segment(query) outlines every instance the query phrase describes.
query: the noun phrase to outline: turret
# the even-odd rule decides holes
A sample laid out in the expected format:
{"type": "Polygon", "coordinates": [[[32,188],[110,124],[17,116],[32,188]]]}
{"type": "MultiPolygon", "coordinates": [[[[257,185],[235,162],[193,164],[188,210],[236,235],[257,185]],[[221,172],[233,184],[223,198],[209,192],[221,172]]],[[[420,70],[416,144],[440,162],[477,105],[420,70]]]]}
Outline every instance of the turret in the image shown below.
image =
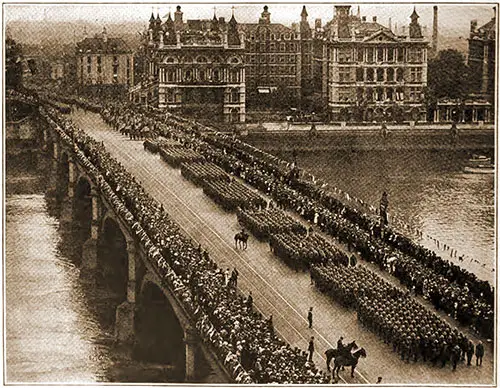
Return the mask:
{"type": "Polygon", "coordinates": [[[409,35],[411,39],[418,38],[416,39],[421,38],[423,37],[421,27],[418,21],[419,16],[417,15],[415,7],[411,16],[410,15],[411,21],[409,27],[409,35]]]}
{"type": "Polygon", "coordinates": [[[349,5],[344,5],[340,6],[335,6],[335,11],[336,15],[335,16],[337,23],[337,38],[351,38],[351,29],[349,25],[350,10],[351,6],[349,5]]]}
{"type": "Polygon", "coordinates": [[[263,12],[261,14],[261,18],[259,19],[259,23],[262,24],[270,24],[270,12],[268,12],[268,8],[267,4],[264,8],[263,12]]]}
{"type": "Polygon", "coordinates": [[[232,17],[228,23],[227,40],[228,45],[233,46],[239,46],[241,42],[240,43],[240,38],[237,25],[238,25],[234,15],[234,6],[232,12],[232,17]]]}
{"type": "Polygon", "coordinates": [[[307,20],[308,14],[305,6],[304,5],[301,14],[301,18],[300,27],[299,32],[300,30],[301,39],[307,39],[311,37],[311,30],[309,24],[307,20]]]}
{"type": "Polygon", "coordinates": [[[177,28],[182,25],[183,21],[183,13],[181,10],[181,6],[178,5],[174,14],[174,23],[176,27],[177,28]]]}

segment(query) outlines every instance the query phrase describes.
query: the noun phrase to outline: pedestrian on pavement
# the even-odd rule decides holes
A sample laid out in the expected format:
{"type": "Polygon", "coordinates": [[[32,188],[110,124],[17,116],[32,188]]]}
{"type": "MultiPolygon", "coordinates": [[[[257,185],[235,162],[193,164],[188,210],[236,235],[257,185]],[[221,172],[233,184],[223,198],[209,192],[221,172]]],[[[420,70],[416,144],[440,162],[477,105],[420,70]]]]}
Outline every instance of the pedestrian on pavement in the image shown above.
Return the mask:
{"type": "Polygon", "coordinates": [[[471,341],[469,341],[467,345],[467,353],[466,351],[467,359],[467,366],[470,366],[471,364],[472,356],[473,358],[475,348],[473,342],[471,341]]]}
{"type": "Polygon", "coordinates": [[[311,308],[309,309],[307,317],[309,325],[309,329],[312,329],[313,321],[313,311],[312,313],[313,307],[309,307],[311,308]]]}
{"type": "Polygon", "coordinates": [[[484,346],[480,340],[476,346],[476,352],[475,350],[476,358],[476,366],[481,366],[482,364],[482,359],[484,355],[484,346]]]}
{"type": "Polygon", "coordinates": [[[376,384],[381,384],[382,382],[382,377],[378,377],[376,384]]]}
{"type": "Polygon", "coordinates": [[[251,310],[253,306],[253,300],[252,293],[251,290],[246,301],[246,306],[248,310],[251,310]]]}
{"type": "Polygon", "coordinates": [[[460,360],[461,352],[461,350],[458,344],[452,348],[451,354],[451,358],[453,370],[454,372],[456,369],[457,365],[460,360]]]}
{"type": "Polygon", "coordinates": [[[314,340],[314,336],[312,336],[309,342],[308,348],[309,354],[308,361],[311,362],[313,357],[314,349],[315,351],[314,340]]]}

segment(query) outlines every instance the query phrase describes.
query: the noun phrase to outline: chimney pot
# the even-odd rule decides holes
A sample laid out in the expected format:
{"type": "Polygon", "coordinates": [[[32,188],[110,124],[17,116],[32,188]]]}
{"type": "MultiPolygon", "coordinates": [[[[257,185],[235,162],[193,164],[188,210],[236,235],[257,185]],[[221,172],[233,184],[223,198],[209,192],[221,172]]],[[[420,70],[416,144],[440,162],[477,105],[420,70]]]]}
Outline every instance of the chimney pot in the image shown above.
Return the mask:
{"type": "Polygon", "coordinates": [[[373,16],[373,22],[377,22],[377,16],[373,16]]]}
{"type": "Polygon", "coordinates": [[[366,22],[366,16],[362,16],[362,21],[365,22],[366,22]]]}

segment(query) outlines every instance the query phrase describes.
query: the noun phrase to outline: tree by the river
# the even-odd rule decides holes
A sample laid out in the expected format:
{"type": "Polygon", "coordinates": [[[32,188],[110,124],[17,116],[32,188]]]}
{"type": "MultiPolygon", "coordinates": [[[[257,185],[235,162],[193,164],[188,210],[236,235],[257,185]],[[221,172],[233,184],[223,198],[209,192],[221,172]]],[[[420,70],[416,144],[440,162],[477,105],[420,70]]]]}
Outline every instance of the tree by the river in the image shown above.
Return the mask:
{"type": "Polygon", "coordinates": [[[462,99],[466,97],[470,89],[469,70],[464,57],[459,51],[452,49],[448,49],[440,52],[437,57],[428,61],[428,85],[429,99],[431,96],[436,100],[441,98],[462,99]]]}

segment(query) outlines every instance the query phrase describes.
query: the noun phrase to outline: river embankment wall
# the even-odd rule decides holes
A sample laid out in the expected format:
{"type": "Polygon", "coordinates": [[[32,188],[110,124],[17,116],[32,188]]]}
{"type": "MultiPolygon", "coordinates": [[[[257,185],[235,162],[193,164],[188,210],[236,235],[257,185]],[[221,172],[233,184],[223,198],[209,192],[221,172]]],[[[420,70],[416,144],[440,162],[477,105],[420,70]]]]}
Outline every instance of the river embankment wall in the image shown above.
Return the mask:
{"type": "Polygon", "coordinates": [[[243,140],[265,151],[318,151],[341,150],[366,151],[371,150],[461,150],[490,152],[494,150],[496,142],[495,129],[479,129],[461,130],[457,138],[453,139],[449,131],[439,130],[392,130],[385,136],[378,130],[362,130],[351,129],[347,130],[318,130],[314,131],[306,130],[264,131],[249,131],[243,134],[243,140]]]}

